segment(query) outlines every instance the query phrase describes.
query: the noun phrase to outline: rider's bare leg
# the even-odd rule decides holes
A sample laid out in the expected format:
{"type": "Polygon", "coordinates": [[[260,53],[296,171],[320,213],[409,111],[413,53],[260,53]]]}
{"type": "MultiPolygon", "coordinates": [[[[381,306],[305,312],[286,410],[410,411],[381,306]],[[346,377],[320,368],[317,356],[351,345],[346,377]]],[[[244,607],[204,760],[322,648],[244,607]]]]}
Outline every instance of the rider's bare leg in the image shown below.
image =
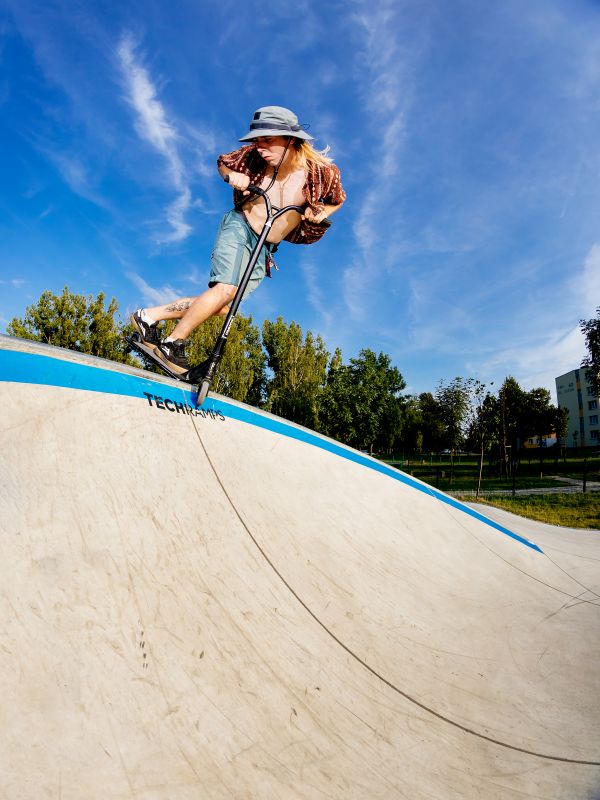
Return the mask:
{"type": "Polygon", "coordinates": [[[154,320],[176,319],[180,320],[169,338],[173,340],[181,339],[186,340],[193,330],[211,316],[226,314],[230,303],[235,296],[237,289],[235,285],[217,283],[202,294],[195,298],[183,298],[162,306],[154,307],[145,309],[146,313],[154,320]]]}
{"type": "Polygon", "coordinates": [[[156,322],[171,319],[180,319],[186,312],[198,297],[188,297],[186,298],[181,298],[164,305],[153,307],[148,307],[144,309],[145,313],[156,322]]]}

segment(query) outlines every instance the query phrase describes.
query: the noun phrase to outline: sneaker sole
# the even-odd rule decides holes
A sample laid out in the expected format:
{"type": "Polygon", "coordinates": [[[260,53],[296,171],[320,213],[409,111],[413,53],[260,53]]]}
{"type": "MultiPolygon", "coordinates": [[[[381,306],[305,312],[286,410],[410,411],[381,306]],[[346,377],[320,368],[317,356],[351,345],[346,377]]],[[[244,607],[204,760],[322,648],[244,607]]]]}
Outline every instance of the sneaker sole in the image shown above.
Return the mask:
{"type": "Polygon", "coordinates": [[[164,363],[170,370],[180,375],[182,375],[188,372],[190,368],[188,367],[183,367],[169,360],[159,348],[156,347],[154,348],[157,359],[164,363]]]}

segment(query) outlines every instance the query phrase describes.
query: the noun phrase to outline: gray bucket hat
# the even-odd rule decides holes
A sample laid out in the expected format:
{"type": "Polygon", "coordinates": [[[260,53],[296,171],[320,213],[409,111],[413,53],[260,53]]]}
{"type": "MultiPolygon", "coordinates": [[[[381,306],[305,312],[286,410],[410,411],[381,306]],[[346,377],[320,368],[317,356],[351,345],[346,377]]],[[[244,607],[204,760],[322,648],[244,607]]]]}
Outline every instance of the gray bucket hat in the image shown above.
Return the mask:
{"type": "Polygon", "coordinates": [[[304,131],[298,122],[297,116],[289,109],[277,106],[260,107],[255,113],[250,126],[250,131],[238,141],[250,141],[258,137],[277,136],[288,136],[310,141],[314,138],[304,131]]]}

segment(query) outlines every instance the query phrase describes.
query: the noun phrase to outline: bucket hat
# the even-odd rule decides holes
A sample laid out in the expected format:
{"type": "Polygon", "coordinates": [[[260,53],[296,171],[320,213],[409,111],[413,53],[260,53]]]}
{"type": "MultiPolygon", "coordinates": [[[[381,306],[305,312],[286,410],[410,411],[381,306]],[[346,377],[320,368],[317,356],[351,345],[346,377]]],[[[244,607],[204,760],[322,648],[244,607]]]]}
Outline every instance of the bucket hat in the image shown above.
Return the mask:
{"type": "Polygon", "coordinates": [[[260,107],[254,114],[249,131],[245,136],[241,137],[239,141],[250,141],[258,137],[275,136],[288,136],[305,140],[310,140],[314,139],[299,125],[297,116],[289,109],[277,106],[260,107]]]}

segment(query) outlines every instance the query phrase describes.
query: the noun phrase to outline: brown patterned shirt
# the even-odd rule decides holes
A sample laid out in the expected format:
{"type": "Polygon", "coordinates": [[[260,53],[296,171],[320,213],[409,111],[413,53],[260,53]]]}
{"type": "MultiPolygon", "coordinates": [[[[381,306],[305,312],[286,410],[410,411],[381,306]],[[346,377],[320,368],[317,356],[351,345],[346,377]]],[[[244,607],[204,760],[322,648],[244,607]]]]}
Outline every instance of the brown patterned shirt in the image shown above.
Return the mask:
{"type": "MultiPolygon", "coordinates": [[[[341,183],[340,171],[335,164],[324,165],[309,163],[307,167],[307,179],[303,189],[303,194],[308,205],[315,210],[321,210],[324,205],[340,205],[347,197],[341,183]]],[[[240,148],[230,153],[218,156],[217,164],[249,176],[252,184],[259,185],[266,175],[267,163],[259,154],[255,145],[251,144],[240,148]]],[[[317,224],[301,218],[300,223],[284,238],[288,242],[302,244],[310,244],[319,240],[330,225],[329,219],[317,224]]],[[[246,197],[238,190],[233,191],[234,204],[242,203],[246,197]]]]}

